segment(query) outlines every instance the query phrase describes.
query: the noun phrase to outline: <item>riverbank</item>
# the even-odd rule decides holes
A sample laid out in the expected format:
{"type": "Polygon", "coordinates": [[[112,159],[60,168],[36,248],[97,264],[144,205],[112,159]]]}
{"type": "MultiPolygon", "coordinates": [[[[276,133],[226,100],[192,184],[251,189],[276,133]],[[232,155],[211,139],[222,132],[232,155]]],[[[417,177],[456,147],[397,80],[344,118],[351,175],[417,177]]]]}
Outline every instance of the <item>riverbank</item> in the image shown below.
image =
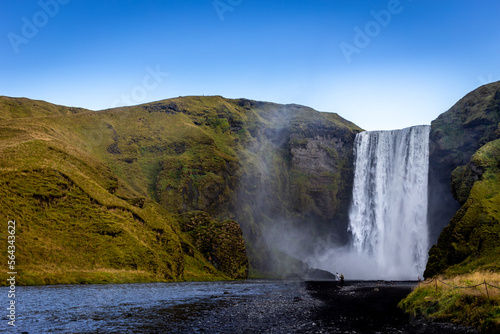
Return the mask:
{"type": "Polygon", "coordinates": [[[322,306],[317,310],[316,317],[325,333],[342,333],[346,331],[350,333],[414,333],[418,334],[449,333],[476,333],[473,329],[444,323],[426,321],[422,318],[411,317],[398,307],[398,302],[410,293],[415,286],[417,282],[390,282],[380,281],[376,282],[364,281],[350,281],[343,287],[327,282],[305,282],[306,287],[313,297],[323,302],[322,306]]]}
{"type": "Polygon", "coordinates": [[[485,333],[500,333],[500,289],[500,274],[483,272],[456,276],[452,278],[437,277],[420,283],[409,296],[400,302],[400,307],[414,316],[423,316],[431,320],[447,321],[477,328],[485,333]]]}
{"type": "MultiPolygon", "coordinates": [[[[177,280],[164,278],[147,271],[141,270],[136,270],[101,268],[92,270],[76,269],[65,269],[54,267],[44,267],[29,271],[24,270],[16,275],[16,285],[21,286],[40,286],[61,285],[84,284],[123,284],[146,283],[162,283],[185,282],[193,282],[204,281],[208,282],[230,280],[233,279],[220,272],[216,272],[211,274],[200,271],[196,271],[186,270],[182,278],[177,280]]],[[[0,286],[8,286],[7,278],[10,277],[7,272],[0,274],[0,286]]]]}
{"type": "MultiPolygon", "coordinates": [[[[123,284],[117,285],[78,285],[18,287],[16,294],[20,303],[16,315],[16,326],[21,331],[29,333],[166,333],[335,333],[377,333],[454,334],[477,333],[473,330],[454,325],[431,322],[421,319],[415,320],[398,308],[397,303],[410,292],[416,283],[412,282],[372,282],[348,281],[341,287],[334,281],[307,282],[293,281],[250,280],[218,282],[123,284]]],[[[2,294],[5,287],[0,289],[2,294]]]]}

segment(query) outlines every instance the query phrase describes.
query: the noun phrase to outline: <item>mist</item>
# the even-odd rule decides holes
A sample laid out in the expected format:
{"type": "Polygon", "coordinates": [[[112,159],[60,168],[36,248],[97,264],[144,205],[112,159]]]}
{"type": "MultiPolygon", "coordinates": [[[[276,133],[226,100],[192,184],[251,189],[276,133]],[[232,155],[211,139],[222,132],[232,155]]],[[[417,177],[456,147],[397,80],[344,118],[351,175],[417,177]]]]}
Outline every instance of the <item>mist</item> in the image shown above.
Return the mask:
{"type": "Polygon", "coordinates": [[[247,242],[251,266],[260,272],[277,277],[300,276],[312,269],[320,269],[335,273],[339,272],[352,279],[414,280],[423,275],[428,253],[427,201],[428,191],[429,126],[418,126],[399,130],[350,133],[321,114],[309,108],[293,105],[286,106],[258,103],[253,106],[252,124],[248,127],[250,135],[242,156],[243,172],[238,193],[238,218],[247,242]]]}
{"type": "Polygon", "coordinates": [[[237,219],[241,226],[248,245],[247,249],[251,266],[261,273],[275,277],[301,276],[310,269],[314,268],[307,260],[332,248],[344,245],[347,240],[347,208],[349,204],[345,197],[350,199],[352,182],[352,144],[355,134],[341,127],[315,110],[297,105],[280,105],[243,100],[242,104],[249,108],[248,138],[244,143],[246,147],[240,157],[243,171],[237,193],[237,219]],[[339,158],[343,159],[343,164],[338,163],[339,158]],[[333,189],[333,184],[338,184],[338,188],[333,189]]]}

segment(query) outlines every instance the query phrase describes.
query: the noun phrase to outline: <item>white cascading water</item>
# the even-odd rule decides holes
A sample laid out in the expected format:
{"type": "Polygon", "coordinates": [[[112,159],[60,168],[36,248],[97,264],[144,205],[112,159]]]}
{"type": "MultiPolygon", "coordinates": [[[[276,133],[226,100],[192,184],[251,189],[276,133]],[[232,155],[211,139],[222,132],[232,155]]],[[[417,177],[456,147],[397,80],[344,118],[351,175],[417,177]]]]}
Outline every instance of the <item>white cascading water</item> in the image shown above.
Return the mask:
{"type": "Polygon", "coordinates": [[[360,276],[385,279],[415,279],[423,274],[427,258],[428,245],[427,204],[429,154],[429,136],[430,126],[416,126],[400,130],[386,131],[372,131],[359,133],[355,140],[355,166],[352,205],[349,214],[349,230],[353,236],[352,244],[355,253],[371,263],[365,268],[372,272],[362,273],[360,276]]]}

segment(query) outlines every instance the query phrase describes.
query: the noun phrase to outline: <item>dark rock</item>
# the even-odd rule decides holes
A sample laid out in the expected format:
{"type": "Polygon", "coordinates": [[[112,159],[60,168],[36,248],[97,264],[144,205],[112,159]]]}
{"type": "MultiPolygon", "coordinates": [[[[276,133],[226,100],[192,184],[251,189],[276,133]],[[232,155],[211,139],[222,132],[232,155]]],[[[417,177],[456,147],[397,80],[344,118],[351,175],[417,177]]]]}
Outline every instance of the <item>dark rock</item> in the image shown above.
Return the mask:
{"type": "Polygon", "coordinates": [[[136,162],[137,162],[137,158],[133,157],[135,158],[123,158],[119,160],[122,161],[128,164],[130,164],[136,162]]]}
{"type": "Polygon", "coordinates": [[[108,153],[113,154],[119,155],[123,153],[122,152],[119,147],[118,142],[114,142],[114,143],[109,146],[108,145],[107,151],[108,153]]]}
{"type": "Polygon", "coordinates": [[[336,280],[336,276],[330,272],[323,270],[312,268],[305,273],[305,277],[303,277],[307,280],[314,280],[312,281],[319,280],[336,280]]]}
{"type": "Polygon", "coordinates": [[[184,112],[184,110],[182,110],[178,107],[177,103],[173,102],[166,103],[162,102],[157,102],[159,103],[153,103],[146,105],[143,106],[144,109],[150,113],[155,112],[162,112],[168,114],[175,114],[180,112],[184,112]]]}

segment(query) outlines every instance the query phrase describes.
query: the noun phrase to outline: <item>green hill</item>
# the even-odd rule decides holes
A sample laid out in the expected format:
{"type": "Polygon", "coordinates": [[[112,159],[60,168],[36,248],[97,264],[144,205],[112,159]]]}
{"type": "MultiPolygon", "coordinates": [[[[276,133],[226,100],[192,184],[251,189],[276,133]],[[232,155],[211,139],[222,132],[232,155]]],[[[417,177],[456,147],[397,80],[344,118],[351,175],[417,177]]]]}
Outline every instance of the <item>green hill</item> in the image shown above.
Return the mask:
{"type": "MultiPolygon", "coordinates": [[[[16,220],[16,267],[20,284],[83,283],[226,279],[247,277],[249,267],[247,252],[255,272],[264,272],[273,251],[260,244],[267,221],[278,211],[280,218],[293,220],[307,215],[319,221],[311,230],[320,234],[327,219],[340,214],[350,186],[348,180],[342,184],[343,174],[351,172],[349,145],[359,128],[335,114],[320,113],[306,107],[281,105],[247,100],[230,100],[215,96],[177,98],[137,106],[95,111],[59,106],[40,101],[0,97],[0,191],[1,221],[16,220]],[[292,149],[302,147],[312,141],[316,145],[318,135],[330,136],[330,142],[318,148],[335,170],[325,165],[313,171],[304,171],[293,163],[292,149]],[[261,209],[268,196],[282,196],[282,207],[261,209]],[[327,210],[326,216],[318,209],[328,197],[337,202],[337,207],[327,210]],[[301,194],[300,203],[282,191],[286,188],[301,194]],[[333,188],[319,182],[333,180],[341,187],[333,188]],[[279,177],[269,187],[265,186],[270,175],[279,177]],[[314,189],[301,179],[312,177],[314,189]],[[342,166],[337,166],[338,153],[344,156],[342,166]],[[194,218],[196,228],[186,228],[194,218]],[[243,243],[242,228],[247,242],[243,243]]],[[[2,233],[2,242],[6,242],[6,233],[2,233]]]]}
{"type": "MultiPolygon", "coordinates": [[[[149,106],[97,112],[62,107],[25,99],[1,98],[0,116],[3,120],[0,132],[1,221],[17,220],[16,252],[20,283],[35,284],[90,282],[120,282],[232,278],[246,277],[247,261],[245,257],[236,265],[242,268],[237,275],[219,270],[193,245],[195,241],[182,231],[177,210],[161,206],[156,199],[157,175],[166,170],[170,159],[177,157],[177,163],[196,160],[200,166],[213,168],[215,182],[216,165],[230,163],[236,159],[230,155],[231,147],[225,143],[215,144],[221,139],[217,132],[195,126],[188,116],[181,113],[156,112],[148,111],[149,106]],[[179,153],[182,144],[186,149],[179,153]],[[203,161],[201,155],[211,160],[203,161]]],[[[194,174],[172,176],[177,183],[197,179],[194,174]]],[[[225,232],[216,228],[209,233],[218,235],[225,232]]],[[[235,244],[241,240],[241,232],[233,237],[235,244]]],[[[232,258],[227,253],[219,263],[232,258]]],[[[184,171],[181,167],[171,171],[184,171]]],[[[196,180],[203,183],[203,176],[196,180]]],[[[182,192],[175,196],[182,198],[182,192]]]]}

